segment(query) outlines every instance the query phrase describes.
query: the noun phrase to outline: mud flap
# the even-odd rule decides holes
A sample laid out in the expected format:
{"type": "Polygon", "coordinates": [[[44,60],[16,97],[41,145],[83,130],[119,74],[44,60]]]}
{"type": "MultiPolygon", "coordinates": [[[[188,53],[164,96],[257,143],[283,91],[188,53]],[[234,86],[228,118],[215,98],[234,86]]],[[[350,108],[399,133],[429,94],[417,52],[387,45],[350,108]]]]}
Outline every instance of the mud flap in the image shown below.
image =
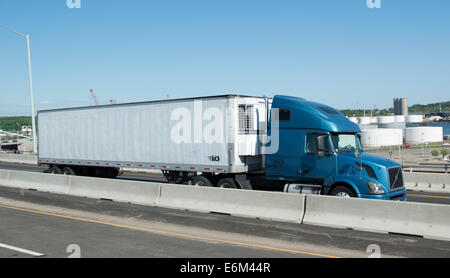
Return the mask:
{"type": "Polygon", "coordinates": [[[252,190],[252,186],[250,182],[245,174],[235,175],[235,180],[239,185],[242,189],[248,190],[252,190]]]}

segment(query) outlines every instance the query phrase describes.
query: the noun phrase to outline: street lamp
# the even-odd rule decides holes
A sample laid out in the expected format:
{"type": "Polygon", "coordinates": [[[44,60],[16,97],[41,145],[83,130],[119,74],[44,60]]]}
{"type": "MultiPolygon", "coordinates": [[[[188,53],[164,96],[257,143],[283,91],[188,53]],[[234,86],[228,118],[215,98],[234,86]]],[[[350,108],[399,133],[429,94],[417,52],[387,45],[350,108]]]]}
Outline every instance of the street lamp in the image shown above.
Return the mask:
{"type": "Polygon", "coordinates": [[[25,35],[7,27],[0,24],[0,28],[1,27],[26,39],[27,45],[28,64],[29,78],[30,88],[31,108],[32,122],[33,146],[33,150],[34,154],[37,154],[37,140],[36,136],[35,117],[34,105],[33,88],[32,81],[31,60],[30,45],[30,41],[29,34],[25,35]]]}

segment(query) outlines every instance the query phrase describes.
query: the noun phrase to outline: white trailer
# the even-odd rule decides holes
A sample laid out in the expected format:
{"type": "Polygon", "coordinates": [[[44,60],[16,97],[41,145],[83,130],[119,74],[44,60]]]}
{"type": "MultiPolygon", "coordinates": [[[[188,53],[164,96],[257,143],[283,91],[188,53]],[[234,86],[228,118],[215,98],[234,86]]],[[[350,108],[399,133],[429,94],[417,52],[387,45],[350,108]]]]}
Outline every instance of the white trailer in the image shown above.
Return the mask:
{"type": "MultiPolygon", "coordinates": [[[[38,112],[39,153],[38,158],[39,163],[49,165],[49,173],[57,173],[112,177],[118,176],[118,168],[161,169],[170,182],[191,182],[209,186],[211,182],[223,184],[224,179],[262,170],[261,146],[257,138],[266,132],[267,106],[270,110],[270,101],[263,98],[234,95],[165,100],[135,103],[48,110],[38,112]],[[208,179],[201,178],[207,174],[208,179]]],[[[234,187],[229,179],[227,185],[234,187]]],[[[238,182],[244,188],[249,187],[244,185],[238,182]]]]}

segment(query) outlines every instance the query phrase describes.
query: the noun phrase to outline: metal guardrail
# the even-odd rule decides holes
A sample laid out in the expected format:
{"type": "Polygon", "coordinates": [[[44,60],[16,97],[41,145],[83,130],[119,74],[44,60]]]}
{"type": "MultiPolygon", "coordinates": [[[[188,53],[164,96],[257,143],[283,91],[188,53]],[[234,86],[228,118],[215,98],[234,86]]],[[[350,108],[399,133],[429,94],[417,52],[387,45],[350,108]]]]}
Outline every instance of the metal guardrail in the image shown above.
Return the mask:
{"type": "Polygon", "coordinates": [[[432,170],[431,172],[449,173],[450,171],[450,163],[442,163],[438,164],[430,163],[422,163],[418,165],[402,165],[403,170],[406,171],[413,172],[414,168],[417,172],[417,170],[432,170]]]}

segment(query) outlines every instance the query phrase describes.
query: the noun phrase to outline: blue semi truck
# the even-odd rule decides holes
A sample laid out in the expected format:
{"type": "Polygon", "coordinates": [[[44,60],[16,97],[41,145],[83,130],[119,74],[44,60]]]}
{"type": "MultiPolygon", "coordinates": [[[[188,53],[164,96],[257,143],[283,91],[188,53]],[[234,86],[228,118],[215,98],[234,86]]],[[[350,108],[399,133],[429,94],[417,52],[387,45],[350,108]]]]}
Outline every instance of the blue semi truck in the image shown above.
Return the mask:
{"type": "Polygon", "coordinates": [[[290,96],[275,96],[272,103],[272,109],[278,108],[280,112],[279,131],[280,141],[278,153],[266,154],[266,161],[265,176],[270,180],[280,180],[292,182],[287,190],[298,183],[297,189],[301,192],[305,187],[308,192],[316,192],[321,194],[339,196],[391,200],[406,200],[406,191],[403,180],[401,165],[391,160],[364,152],[359,139],[360,128],[335,109],[325,105],[290,96]],[[317,185],[317,187],[307,187],[308,184],[317,185]]]}
{"type": "Polygon", "coordinates": [[[268,190],[389,200],[407,200],[401,166],[396,162],[364,152],[359,139],[359,127],[334,108],[297,97],[277,95],[273,99],[238,95],[216,96],[73,108],[39,111],[39,163],[48,165],[51,174],[81,175],[114,178],[120,173],[119,169],[128,168],[161,170],[169,182],[201,186],[268,190]]]}

